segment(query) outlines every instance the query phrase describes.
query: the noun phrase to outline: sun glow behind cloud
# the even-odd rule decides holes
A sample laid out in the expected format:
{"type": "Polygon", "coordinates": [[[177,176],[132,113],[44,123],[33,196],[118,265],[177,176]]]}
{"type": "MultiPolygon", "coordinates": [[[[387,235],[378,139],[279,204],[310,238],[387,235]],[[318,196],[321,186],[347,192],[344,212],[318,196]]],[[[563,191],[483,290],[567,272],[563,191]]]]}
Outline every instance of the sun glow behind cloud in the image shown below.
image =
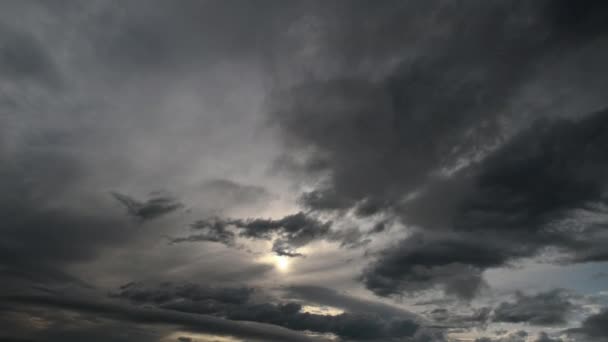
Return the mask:
{"type": "Polygon", "coordinates": [[[288,257],[284,256],[273,256],[275,266],[278,270],[282,272],[286,272],[289,270],[290,262],[288,257]]]}

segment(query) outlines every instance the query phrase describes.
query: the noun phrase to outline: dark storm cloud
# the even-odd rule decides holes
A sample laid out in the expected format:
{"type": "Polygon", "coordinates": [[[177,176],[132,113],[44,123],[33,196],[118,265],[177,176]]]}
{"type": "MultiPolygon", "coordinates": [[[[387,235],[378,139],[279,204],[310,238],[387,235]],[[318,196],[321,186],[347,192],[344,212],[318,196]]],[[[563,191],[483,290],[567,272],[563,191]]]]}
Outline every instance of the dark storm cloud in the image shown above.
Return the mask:
{"type": "Polygon", "coordinates": [[[577,336],[583,338],[588,338],[588,341],[596,341],[601,342],[608,341],[608,310],[604,308],[601,312],[592,315],[588,317],[584,320],[579,328],[570,329],[569,331],[572,335],[577,336]]]}
{"type": "Polygon", "coordinates": [[[413,319],[417,319],[415,314],[396,307],[378,302],[357,298],[337,291],[333,289],[323,287],[306,285],[292,286],[285,288],[286,293],[288,298],[304,300],[306,302],[335,307],[342,309],[348,312],[359,313],[372,313],[384,317],[390,318],[403,317],[413,319]]]}
{"type": "Polygon", "coordinates": [[[504,336],[503,336],[496,338],[492,338],[486,337],[478,338],[474,341],[476,342],[525,342],[527,341],[528,333],[524,331],[517,331],[504,336]]]}
{"type": "Polygon", "coordinates": [[[47,342],[61,341],[66,342],[74,342],[86,340],[93,342],[103,342],[107,341],[120,342],[130,342],[158,341],[160,336],[166,334],[166,330],[162,327],[158,328],[148,325],[138,325],[131,322],[123,322],[113,321],[97,316],[86,314],[75,315],[73,312],[50,310],[43,308],[28,308],[22,307],[18,308],[45,322],[45,325],[32,329],[31,322],[29,322],[17,311],[1,317],[6,320],[1,323],[3,331],[7,333],[15,331],[15,327],[20,327],[20,333],[16,333],[20,338],[14,341],[47,342]]]}
{"type": "Polygon", "coordinates": [[[566,324],[576,306],[569,300],[568,294],[562,290],[553,290],[553,291],[541,293],[534,295],[527,295],[520,293],[516,293],[516,298],[514,302],[503,302],[495,308],[493,318],[494,322],[519,323],[526,323],[531,325],[550,326],[566,324]]]}
{"type": "Polygon", "coordinates": [[[329,230],[332,222],[323,222],[302,212],[286,216],[280,219],[260,219],[238,220],[228,221],[241,230],[241,235],[246,237],[255,238],[268,238],[274,233],[278,233],[290,244],[296,246],[302,246],[321,236],[325,235],[329,230]]]}
{"type": "Polygon", "coordinates": [[[127,284],[111,296],[125,299],[138,304],[150,304],[165,309],[188,313],[207,314],[223,317],[233,320],[267,323],[301,331],[311,331],[319,333],[331,333],[339,336],[344,340],[357,341],[361,340],[406,341],[422,339],[426,336],[433,336],[434,341],[441,341],[441,333],[424,328],[416,315],[387,305],[359,299],[339,294],[328,289],[313,287],[295,287],[288,289],[288,293],[300,298],[313,296],[312,302],[322,303],[348,309],[348,312],[334,316],[309,313],[302,311],[302,303],[286,302],[275,304],[254,302],[252,296],[253,289],[247,288],[213,288],[192,284],[173,284],[169,283],[156,286],[144,286],[140,284],[127,284]]]}
{"type": "Polygon", "coordinates": [[[608,110],[589,114],[582,120],[543,120],[535,122],[531,127],[517,135],[491,154],[482,162],[466,172],[459,173],[450,179],[423,190],[419,196],[403,206],[403,214],[415,224],[432,228],[453,228],[462,232],[491,230],[518,239],[524,234],[532,244],[539,240],[557,242],[562,238],[559,231],[547,231],[547,224],[558,221],[572,215],[575,209],[594,210],[593,206],[605,200],[606,179],[602,176],[608,166],[605,156],[606,137],[605,130],[608,124],[608,110]],[[439,217],[432,217],[434,210],[441,210],[443,214],[439,217]]]}
{"type": "MultiPolygon", "coordinates": [[[[547,37],[548,29],[542,22],[525,19],[530,15],[542,16],[531,12],[532,6],[494,3],[455,6],[463,16],[448,16],[449,4],[438,10],[420,6],[412,8],[386,3],[396,13],[413,21],[412,14],[442,16],[444,27],[453,28],[424,54],[413,60],[406,59],[381,80],[359,78],[354,73],[344,78],[306,83],[289,90],[279,98],[275,118],[293,149],[311,152],[303,166],[310,172],[327,172],[328,178],[324,185],[302,196],[303,203],[313,209],[328,210],[357,207],[360,214],[369,215],[392,205],[427,179],[430,172],[464,157],[473,155],[497,138],[499,120],[502,110],[512,95],[533,73],[534,67],[545,53],[551,39],[547,37]]],[[[353,28],[364,36],[369,33],[363,28],[353,28]]],[[[403,20],[403,30],[407,32],[408,20],[403,20]]],[[[354,35],[349,39],[361,39],[354,35]]]]}
{"type": "Polygon", "coordinates": [[[608,119],[608,109],[591,115],[579,121],[536,122],[533,127],[516,137],[484,162],[477,180],[479,190],[472,199],[467,199],[455,223],[456,228],[466,230],[492,229],[510,231],[516,234],[523,230],[529,230],[540,235],[548,223],[559,220],[568,215],[569,210],[590,208],[605,201],[605,192],[608,182],[603,175],[608,171],[608,159],[606,155],[608,119]]]}
{"type": "Polygon", "coordinates": [[[177,325],[189,331],[232,336],[264,341],[317,341],[317,340],[278,326],[260,323],[248,322],[238,322],[206,315],[192,314],[170,310],[154,308],[140,308],[107,301],[100,301],[84,298],[57,296],[25,295],[2,297],[3,301],[29,306],[41,307],[51,309],[59,309],[92,314],[98,317],[141,324],[177,325]]]}
{"type": "MultiPolygon", "coordinates": [[[[0,280],[8,294],[0,300],[0,330],[8,336],[44,341],[152,341],[183,330],[265,341],[309,341],[308,332],[335,334],[342,340],[441,342],[449,329],[482,328],[490,320],[540,325],[566,324],[571,303],[554,292],[523,296],[497,306],[493,317],[485,307],[469,315],[439,307],[430,313],[435,329],[403,309],[339,292],[350,266],[313,279],[336,289],[300,286],[284,289],[289,300],[258,299],[251,287],[216,287],[212,284],[245,280],[265,284],[311,277],[306,264],[317,262],[321,269],[338,262],[307,256],[276,279],[270,264],[253,264],[239,253],[218,252],[212,244],[164,246],[161,237],[171,235],[170,243],[206,241],[246,250],[251,239],[273,241],[272,253],[289,257],[303,256],[299,249],[317,240],[336,242],[345,248],[369,247],[369,253],[352,258],[353,268],[373,257],[358,279],[377,296],[398,296],[436,290],[469,300],[486,287],[484,272],[552,251],[569,263],[607,261],[608,111],[587,114],[591,107],[605,106],[606,4],[602,1],[473,2],[427,1],[179,1],[5,2],[0,11],[0,280]],[[179,199],[194,197],[213,215],[236,208],[251,211],[275,199],[268,190],[289,198],[297,187],[301,212],[279,218],[208,218],[191,223],[187,236],[177,236],[179,199]],[[146,190],[149,185],[182,189],[175,198],[158,192],[139,199],[115,191],[112,195],[132,217],[147,223],[146,234],[131,227],[134,221],[115,211],[104,189],[146,190]],[[192,283],[131,283],[111,292],[107,301],[58,296],[73,289],[104,292],[130,279],[192,276],[192,283]],[[274,180],[261,172],[278,151],[284,152],[278,164],[296,187],[281,190],[285,179],[274,180]],[[332,316],[304,312],[310,303],[339,307],[346,313],[332,316]],[[263,120],[278,129],[280,140],[248,136],[269,132],[256,126],[263,120]],[[585,111],[567,113],[550,111],[566,100],[573,108],[584,102],[585,111]],[[264,187],[227,180],[264,178],[264,187]],[[11,295],[15,290],[40,289],[45,295],[11,295]],[[370,230],[348,224],[351,219],[369,224],[382,220],[370,230]],[[45,88],[61,90],[51,97],[45,88]],[[210,285],[197,285],[197,276],[210,285]],[[269,117],[257,117],[268,108],[269,117]]],[[[596,341],[605,336],[605,312],[589,317],[574,333],[596,341]]],[[[521,333],[506,333],[493,341],[518,342],[532,337],[521,333]]],[[[273,208],[281,211],[293,204],[288,202],[273,208]]],[[[554,341],[543,334],[537,342],[554,341]]]]}
{"type": "Polygon", "coordinates": [[[174,284],[169,282],[160,284],[156,286],[147,286],[140,283],[129,283],[121,286],[118,292],[110,294],[114,297],[128,299],[135,303],[146,303],[163,304],[171,302],[186,300],[194,301],[213,300],[221,303],[234,304],[242,304],[247,302],[250,298],[253,292],[253,288],[241,287],[222,288],[205,286],[191,283],[179,284],[174,284]]]}
{"type": "Polygon", "coordinates": [[[0,243],[0,272],[6,284],[10,284],[9,279],[18,279],[22,282],[36,284],[71,283],[77,285],[85,284],[69,274],[65,269],[69,265],[95,260],[107,247],[122,245],[131,240],[133,234],[128,232],[129,222],[102,205],[90,210],[78,207],[79,197],[72,198],[73,189],[77,188],[84,175],[83,164],[71,154],[54,146],[26,146],[18,156],[0,155],[0,185],[4,190],[0,198],[0,219],[2,223],[0,231],[3,237],[0,243]]]}
{"type": "Polygon", "coordinates": [[[560,338],[551,338],[547,333],[543,332],[541,332],[538,337],[533,341],[536,342],[562,342],[564,341],[560,338]]]}
{"type": "Polygon", "coordinates": [[[455,314],[452,309],[439,308],[435,309],[428,313],[428,315],[432,320],[445,327],[450,327],[458,329],[463,329],[477,327],[485,328],[489,322],[492,309],[488,307],[480,307],[482,308],[474,309],[470,314],[455,314]]]}
{"type": "Polygon", "coordinates": [[[379,302],[359,298],[342,293],[332,289],[316,286],[303,285],[301,286],[291,286],[284,289],[286,293],[287,298],[297,300],[303,303],[311,303],[324,306],[329,306],[341,309],[348,313],[355,314],[366,314],[387,321],[401,320],[415,322],[419,325],[418,336],[413,339],[416,341],[443,341],[444,337],[441,329],[436,329],[428,328],[423,319],[417,315],[406,310],[390,305],[379,302]]]}
{"type": "Polygon", "coordinates": [[[404,292],[408,293],[438,288],[443,289],[447,293],[470,299],[483,287],[485,283],[482,278],[482,271],[487,268],[501,266],[512,256],[513,251],[501,243],[462,237],[458,235],[447,237],[437,238],[416,234],[397,244],[393,248],[383,251],[379,257],[363,274],[362,279],[366,286],[379,295],[386,296],[404,292]]]}
{"type": "Polygon", "coordinates": [[[159,194],[153,194],[145,201],[139,201],[130,196],[115,192],[110,194],[126,208],[129,215],[136,217],[142,220],[148,220],[160,217],[175,211],[183,207],[184,205],[174,198],[170,196],[159,194]]]}
{"type": "Polygon", "coordinates": [[[407,319],[387,319],[371,314],[360,313],[356,314],[345,313],[334,316],[328,315],[321,315],[302,312],[300,304],[291,303],[277,305],[265,304],[243,307],[229,313],[229,318],[237,320],[255,321],[284,326],[294,330],[307,330],[322,333],[332,333],[346,340],[357,340],[409,341],[415,338],[420,326],[417,322],[407,319]]]}
{"type": "Polygon", "coordinates": [[[548,12],[553,16],[555,25],[559,33],[563,34],[568,39],[576,39],[581,37],[588,38],[593,38],[604,35],[608,32],[608,26],[605,20],[605,14],[608,10],[608,6],[605,1],[597,0],[593,0],[582,3],[577,3],[565,0],[548,1],[548,12]]]}
{"type": "Polygon", "coordinates": [[[602,261],[606,255],[600,215],[605,212],[607,182],[604,176],[608,170],[607,148],[608,111],[599,111],[579,120],[539,121],[492,153],[482,162],[456,174],[446,181],[441,181],[424,190],[400,209],[405,221],[427,229],[427,237],[422,238],[416,233],[391,249],[386,250],[365,272],[363,278],[367,286],[377,294],[386,295],[439,286],[443,286],[446,291],[468,298],[472,297],[483,283],[481,274],[485,269],[504,266],[517,259],[532,256],[551,246],[569,254],[573,262],[602,261]]]}
{"type": "MultiPolygon", "coordinates": [[[[606,112],[593,113],[580,120],[541,120],[521,134],[509,135],[510,122],[521,121],[525,114],[508,111],[527,85],[545,77],[541,67],[569,49],[589,46],[607,32],[599,20],[606,7],[595,2],[571,7],[566,2],[526,3],[486,2],[428,8],[422,5],[413,8],[387,3],[366,14],[371,25],[352,27],[352,33],[333,32],[361,50],[350,50],[352,58],[339,58],[347,49],[335,51],[339,72],[297,85],[277,94],[272,117],[286,143],[286,151],[296,157],[283,159],[288,166],[312,178],[313,189],[301,195],[301,204],[314,211],[341,213],[351,210],[362,217],[379,213],[398,215],[405,224],[426,232],[415,234],[383,252],[361,277],[368,288],[382,296],[437,288],[470,300],[484,285],[482,274],[486,269],[507,266],[514,260],[534,256],[552,246],[564,250],[579,261],[596,261],[604,258],[600,241],[606,241],[599,229],[586,224],[587,237],[576,235],[573,227],[546,226],[572,216],[579,209],[596,212],[605,199],[606,145],[606,112]],[[372,37],[380,28],[409,30],[417,23],[410,13],[423,16],[429,10],[428,17],[439,20],[440,26],[427,26],[430,42],[402,35],[403,41],[417,47],[416,54],[400,58],[403,51],[397,45],[366,51],[361,37],[372,37]],[[389,19],[379,24],[372,16],[390,7],[395,17],[409,18],[400,26],[389,19]],[[390,68],[385,62],[392,46],[396,61],[390,68]],[[366,73],[369,65],[384,67],[383,72],[366,73]]],[[[594,46],[595,51],[606,51],[605,41],[594,46]]],[[[354,5],[348,16],[365,7],[354,5]]],[[[570,113],[579,117],[586,113],[570,113]]]]}

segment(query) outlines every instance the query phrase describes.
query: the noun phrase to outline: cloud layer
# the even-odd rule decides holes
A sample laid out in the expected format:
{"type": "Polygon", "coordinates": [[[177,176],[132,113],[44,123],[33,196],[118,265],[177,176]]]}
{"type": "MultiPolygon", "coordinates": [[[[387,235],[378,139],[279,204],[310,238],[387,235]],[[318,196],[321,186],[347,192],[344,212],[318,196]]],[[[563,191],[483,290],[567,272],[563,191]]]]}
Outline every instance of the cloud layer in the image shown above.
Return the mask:
{"type": "Polygon", "coordinates": [[[602,280],[608,258],[608,72],[608,7],[605,1],[407,1],[145,1],[44,2],[6,1],[0,5],[0,237],[0,341],[231,341],[585,342],[606,340],[606,299],[602,280]]]}

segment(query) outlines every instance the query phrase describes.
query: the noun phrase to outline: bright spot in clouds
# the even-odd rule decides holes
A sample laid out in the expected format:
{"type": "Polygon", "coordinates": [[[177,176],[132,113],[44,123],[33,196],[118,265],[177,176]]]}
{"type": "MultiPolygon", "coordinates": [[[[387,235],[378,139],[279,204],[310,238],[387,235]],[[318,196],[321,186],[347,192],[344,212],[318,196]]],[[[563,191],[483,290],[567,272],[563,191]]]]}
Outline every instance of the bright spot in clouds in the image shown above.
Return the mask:
{"type": "Polygon", "coordinates": [[[258,261],[264,264],[271,265],[277,270],[282,273],[288,272],[291,267],[292,262],[289,257],[272,254],[267,254],[258,259],[258,261]]]}
{"type": "Polygon", "coordinates": [[[274,262],[276,267],[279,271],[284,272],[288,271],[289,267],[289,261],[288,257],[282,256],[274,256],[274,262]]]}

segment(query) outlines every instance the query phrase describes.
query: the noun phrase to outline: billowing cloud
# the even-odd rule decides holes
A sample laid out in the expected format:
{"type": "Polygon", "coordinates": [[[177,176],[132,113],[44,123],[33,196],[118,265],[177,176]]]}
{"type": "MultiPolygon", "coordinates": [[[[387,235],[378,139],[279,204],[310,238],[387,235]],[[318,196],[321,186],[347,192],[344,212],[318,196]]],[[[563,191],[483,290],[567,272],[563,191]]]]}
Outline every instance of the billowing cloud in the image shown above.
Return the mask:
{"type": "Polygon", "coordinates": [[[608,165],[603,149],[607,137],[604,133],[608,120],[608,111],[599,111],[579,120],[540,121],[497,149],[481,162],[457,173],[447,180],[434,184],[403,205],[404,220],[426,229],[425,233],[414,234],[393,248],[385,251],[365,273],[363,278],[368,287],[379,294],[386,295],[412,290],[425,289],[436,285],[443,286],[446,291],[470,298],[483,284],[481,274],[488,268],[505,266],[515,260],[536,255],[551,246],[567,254],[573,262],[601,261],[604,254],[600,241],[604,240],[603,228],[606,181],[604,174],[608,165]]]}

